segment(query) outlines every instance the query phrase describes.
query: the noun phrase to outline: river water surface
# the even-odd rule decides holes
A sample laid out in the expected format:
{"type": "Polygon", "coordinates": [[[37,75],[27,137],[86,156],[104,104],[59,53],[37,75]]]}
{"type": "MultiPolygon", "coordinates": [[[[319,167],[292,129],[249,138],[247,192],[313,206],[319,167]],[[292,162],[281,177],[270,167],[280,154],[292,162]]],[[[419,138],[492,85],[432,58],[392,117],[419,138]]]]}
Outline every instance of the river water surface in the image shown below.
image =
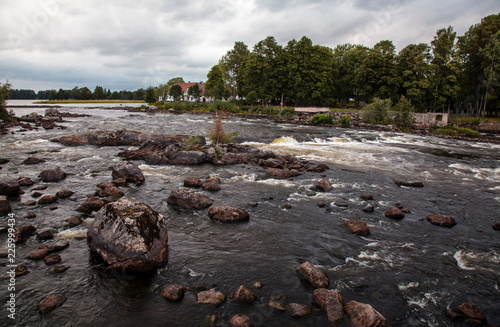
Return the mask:
{"type": "MultiPolygon", "coordinates": [[[[207,316],[218,315],[222,327],[232,314],[248,314],[257,326],[331,326],[323,312],[316,310],[307,318],[296,319],[267,307],[272,296],[285,295],[288,303],[311,304],[313,290],[302,284],[295,271],[296,266],[307,260],[322,268],[330,278],[330,288],[341,292],[346,302],[353,300],[371,304],[395,326],[466,326],[465,322],[453,322],[444,315],[445,310],[465,302],[474,302],[482,308],[490,322],[500,325],[500,233],[491,227],[500,220],[500,190],[499,145],[375,131],[279,124],[263,119],[230,118],[223,122],[226,130],[240,132],[240,141],[281,154],[292,154],[316,164],[325,163],[331,168],[323,173],[308,172],[291,180],[267,179],[261,167],[249,165],[223,166],[154,166],[137,162],[147,178],[143,185],[122,187],[126,197],[146,203],[167,218],[169,231],[169,263],[147,277],[105,273],[93,267],[85,237],[90,218],[81,226],[63,230],[63,220],[76,214],[75,208],[95,191],[97,184],[111,181],[111,167],[122,160],[116,155],[129,147],[66,146],[48,141],[56,137],[96,130],[133,130],[153,133],[206,135],[214,120],[206,115],[133,113],[109,108],[66,105],[58,110],[92,115],[84,118],[65,118],[64,129],[26,131],[0,136],[0,157],[10,159],[0,173],[29,177],[36,181],[41,170],[59,167],[68,173],[68,179],[48,185],[43,194],[53,194],[64,188],[76,192],[70,199],[57,201],[58,209],[51,211],[48,206],[25,207],[21,204],[31,199],[32,187],[24,188],[25,194],[12,204],[18,225],[32,224],[39,228],[57,228],[56,238],[69,240],[70,247],[61,252],[62,264],[70,266],[68,271],[55,275],[43,261],[33,261],[23,258],[42,243],[33,237],[17,248],[16,263],[26,265],[31,273],[16,279],[17,326],[207,326],[207,316]],[[218,176],[223,182],[221,192],[210,193],[215,205],[229,205],[247,210],[251,214],[249,223],[225,225],[209,220],[206,211],[177,211],[165,202],[171,190],[181,187],[184,178],[218,176]],[[229,299],[240,284],[250,287],[256,282],[264,283],[264,288],[254,290],[260,299],[252,305],[241,305],[229,299]],[[217,308],[196,304],[196,291],[211,288],[224,292],[229,300],[217,308]],[[36,312],[37,303],[50,293],[64,293],[68,300],[51,314],[41,315],[36,312]],[[188,288],[184,301],[170,304],[161,297],[162,285],[176,283],[188,288]],[[348,233],[342,222],[347,219],[367,220],[371,236],[359,237],[348,233]],[[433,212],[453,216],[458,224],[451,229],[432,225],[424,219],[433,212]],[[412,211],[398,222],[384,216],[385,210],[398,203],[412,211]],[[335,188],[327,193],[313,193],[309,186],[323,178],[329,179],[335,188]],[[395,180],[424,181],[424,188],[397,187],[395,180]],[[21,165],[22,161],[32,155],[47,161],[35,166],[21,165]],[[361,209],[370,203],[376,206],[374,213],[365,213],[361,209]],[[374,201],[362,201],[361,194],[373,193],[374,201]],[[28,210],[37,214],[35,219],[24,218],[28,210]],[[283,209],[283,204],[291,204],[291,208],[283,209]]],[[[1,326],[16,326],[7,316],[6,303],[9,292],[3,282],[0,292],[2,303],[1,326]]],[[[18,116],[35,111],[43,114],[46,107],[34,108],[11,107],[18,116]]],[[[0,248],[6,249],[6,234],[0,234],[0,248]]],[[[340,326],[350,326],[347,316],[340,326]]]]}

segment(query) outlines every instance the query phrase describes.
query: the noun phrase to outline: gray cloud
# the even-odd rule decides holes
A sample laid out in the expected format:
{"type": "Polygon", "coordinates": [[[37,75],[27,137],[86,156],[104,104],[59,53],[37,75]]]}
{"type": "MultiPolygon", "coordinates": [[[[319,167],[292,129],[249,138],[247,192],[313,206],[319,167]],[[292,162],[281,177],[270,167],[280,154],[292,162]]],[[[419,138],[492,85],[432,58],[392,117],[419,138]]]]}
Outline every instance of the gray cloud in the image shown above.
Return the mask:
{"type": "Polygon", "coordinates": [[[206,1],[196,0],[174,1],[144,0],[98,1],[41,0],[36,2],[26,0],[3,0],[0,18],[0,79],[9,79],[15,88],[29,88],[60,87],[87,86],[92,88],[97,84],[114,89],[133,89],[164,83],[173,77],[182,76],[186,80],[205,80],[209,69],[238,41],[243,41],[251,48],[260,40],[272,34],[282,44],[305,35],[318,44],[334,47],[343,43],[359,43],[371,46],[383,39],[391,39],[399,49],[411,43],[430,42],[437,29],[451,24],[460,35],[486,15],[500,12],[500,5],[497,0],[482,0],[474,2],[466,0],[423,1],[405,0],[353,0],[349,1],[331,0],[222,0],[206,1]]]}

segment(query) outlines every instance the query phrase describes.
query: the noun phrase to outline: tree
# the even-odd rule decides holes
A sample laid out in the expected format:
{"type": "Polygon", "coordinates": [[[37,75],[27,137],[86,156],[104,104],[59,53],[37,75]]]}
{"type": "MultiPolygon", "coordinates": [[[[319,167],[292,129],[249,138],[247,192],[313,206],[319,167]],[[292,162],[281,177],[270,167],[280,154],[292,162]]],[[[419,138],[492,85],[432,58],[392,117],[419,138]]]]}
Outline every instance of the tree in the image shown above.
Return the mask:
{"type": "Polygon", "coordinates": [[[191,86],[190,86],[187,92],[189,97],[195,101],[199,101],[202,93],[202,91],[199,84],[197,83],[191,86]]]}
{"type": "Polygon", "coordinates": [[[211,69],[207,76],[207,81],[205,84],[205,91],[206,95],[215,99],[216,100],[221,100],[228,97],[230,93],[228,89],[225,86],[223,78],[223,74],[219,65],[214,65],[211,69]]]}
{"type": "Polygon", "coordinates": [[[231,91],[231,95],[234,99],[237,96],[242,96],[243,82],[243,71],[245,62],[249,56],[250,52],[247,45],[242,42],[235,42],[233,49],[227,52],[222,58],[219,63],[219,65],[225,73],[223,77],[224,77],[225,83],[230,86],[231,91]]]}
{"type": "Polygon", "coordinates": [[[10,121],[14,118],[7,112],[6,105],[6,101],[7,101],[9,97],[9,93],[11,86],[7,81],[6,83],[0,84],[0,120],[6,121],[10,121]]]}
{"type": "Polygon", "coordinates": [[[88,88],[86,87],[82,87],[84,88],[80,88],[80,99],[85,100],[91,100],[93,95],[92,96],[92,91],[88,88]]]}
{"type": "Polygon", "coordinates": [[[399,94],[404,96],[417,106],[420,112],[427,111],[428,103],[431,73],[430,60],[431,60],[430,47],[424,43],[418,44],[411,44],[402,49],[396,58],[397,66],[397,71],[399,90],[399,94]]]}
{"type": "Polygon", "coordinates": [[[396,113],[394,120],[395,124],[400,128],[404,130],[410,130],[410,129],[414,122],[413,113],[415,109],[410,100],[409,101],[406,97],[402,95],[399,101],[396,105],[394,109],[396,113]]]}
{"type": "Polygon", "coordinates": [[[157,97],[156,99],[154,88],[150,86],[146,89],[144,97],[144,101],[147,103],[154,103],[157,101],[157,97]]]}
{"type": "Polygon", "coordinates": [[[177,84],[181,83],[185,83],[185,82],[182,77],[173,77],[175,78],[171,78],[167,83],[167,85],[171,86],[177,84]]]}
{"type": "Polygon", "coordinates": [[[174,100],[174,101],[178,101],[182,100],[183,96],[183,92],[181,86],[178,84],[176,84],[171,86],[169,94],[174,100]]]}
{"type": "Polygon", "coordinates": [[[361,45],[345,44],[339,45],[334,49],[334,57],[337,68],[336,75],[334,79],[336,94],[336,99],[340,102],[342,106],[347,106],[347,105],[352,97],[355,101],[355,106],[359,108],[360,94],[360,90],[359,86],[356,82],[356,73],[367,55],[369,49],[361,45]]]}
{"type": "Polygon", "coordinates": [[[459,78],[460,68],[457,59],[457,54],[455,45],[456,33],[450,25],[448,28],[439,29],[431,44],[433,57],[431,64],[433,73],[431,85],[432,85],[432,94],[434,101],[433,107],[435,112],[444,111],[450,111],[451,107],[459,92],[459,78]]]}
{"type": "Polygon", "coordinates": [[[390,111],[392,107],[392,101],[389,99],[384,99],[374,98],[372,103],[363,108],[362,117],[363,121],[372,124],[387,124],[391,122],[390,111]]]}
{"type": "Polygon", "coordinates": [[[103,87],[99,86],[96,86],[93,95],[94,99],[99,100],[104,99],[105,97],[105,93],[103,87]]]}

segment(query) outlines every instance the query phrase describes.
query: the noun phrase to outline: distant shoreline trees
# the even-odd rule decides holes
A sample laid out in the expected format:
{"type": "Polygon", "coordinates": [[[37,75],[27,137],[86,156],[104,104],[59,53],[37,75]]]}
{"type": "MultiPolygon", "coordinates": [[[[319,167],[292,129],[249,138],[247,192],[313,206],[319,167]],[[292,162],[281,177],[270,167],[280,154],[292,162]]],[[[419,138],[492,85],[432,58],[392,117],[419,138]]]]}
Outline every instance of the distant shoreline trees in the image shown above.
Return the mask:
{"type": "Polygon", "coordinates": [[[72,89],[46,90],[41,90],[37,92],[25,89],[10,89],[9,94],[9,99],[18,100],[18,99],[27,100],[139,100],[144,100],[147,90],[142,89],[142,88],[135,91],[117,91],[111,92],[111,90],[98,86],[95,87],[94,92],[87,87],[77,87],[77,86],[72,89]]]}

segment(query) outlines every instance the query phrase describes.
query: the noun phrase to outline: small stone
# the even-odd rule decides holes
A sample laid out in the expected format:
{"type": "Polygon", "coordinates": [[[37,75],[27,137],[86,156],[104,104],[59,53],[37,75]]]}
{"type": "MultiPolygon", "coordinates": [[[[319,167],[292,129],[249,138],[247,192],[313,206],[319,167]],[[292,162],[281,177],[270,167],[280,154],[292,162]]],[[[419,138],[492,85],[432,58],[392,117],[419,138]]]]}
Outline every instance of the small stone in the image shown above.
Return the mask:
{"type": "Polygon", "coordinates": [[[63,304],[66,300],[67,299],[64,295],[60,294],[53,294],[48,296],[38,303],[38,312],[41,313],[48,313],[52,311],[63,304]]]}
{"type": "Polygon", "coordinates": [[[52,270],[53,273],[60,273],[64,272],[70,268],[69,266],[61,265],[57,265],[53,267],[52,270]]]}
{"type": "Polygon", "coordinates": [[[16,228],[15,227],[14,239],[15,243],[21,243],[25,241],[35,233],[36,229],[37,228],[31,225],[26,225],[24,226],[20,226],[16,228]]]}
{"type": "Polygon", "coordinates": [[[48,208],[52,211],[57,210],[59,207],[55,205],[51,206],[48,208]]]}
{"type": "Polygon", "coordinates": [[[376,208],[372,205],[369,205],[365,207],[361,210],[367,213],[373,213],[375,209],[376,208]]]}
{"type": "Polygon", "coordinates": [[[56,193],[56,195],[57,197],[63,199],[71,197],[74,193],[73,191],[69,190],[61,190],[56,193]]]}
{"type": "Polygon", "coordinates": [[[45,264],[49,265],[53,265],[62,261],[61,256],[58,254],[53,254],[46,256],[44,259],[45,264]]]}
{"type": "Polygon", "coordinates": [[[63,171],[58,168],[59,169],[48,170],[42,171],[39,176],[43,182],[49,182],[49,183],[61,181],[67,177],[67,174],[63,171]]]}
{"type": "Polygon", "coordinates": [[[316,205],[320,208],[325,208],[326,207],[326,203],[322,202],[321,202],[316,205]]]}
{"type": "Polygon", "coordinates": [[[42,196],[44,194],[40,192],[33,192],[31,195],[31,197],[36,198],[38,198],[42,196]]]}
{"type": "Polygon", "coordinates": [[[38,191],[45,190],[49,187],[46,185],[42,185],[35,187],[32,189],[34,191],[38,191]]]}
{"type": "Polygon", "coordinates": [[[44,244],[39,246],[38,248],[41,249],[47,249],[51,252],[55,252],[60,251],[69,247],[69,242],[67,241],[56,241],[56,242],[49,244],[44,244]]]}
{"type": "Polygon", "coordinates": [[[254,327],[254,325],[252,321],[248,316],[240,314],[238,314],[233,316],[232,316],[228,322],[230,327],[254,327]]]}
{"type": "Polygon", "coordinates": [[[71,228],[80,225],[82,223],[82,219],[76,216],[72,216],[72,217],[65,219],[66,225],[65,223],[65,227],[71,228]]]}
{"type": "Polygon", "coordinates": [[[58,198],[57,197],[56,195],[45,195],[38,200],[38,204],[41,205],[51,204],[56,202],[58,198]]]}
{"type": "Polygon", "coordinates": [[[424,187],[424,183],[419,181],[414,182],[410,181],[395,181],[396,185],[400,186],[413,187],[424,187]]]}
{"type": "Polygon", "coordinates": [[[22,265],[18,265],[15,269],[15,276],[18,277],[25,275],[31,272],[25,267],[27,266],[22,265]]]}
{"type": "Polygon", "coordinates": [[[355,301],[351,301],[345,305],[345,310],[350,319],[350,323],[352,327],[362,327],[369,326],[386,327],[390,327],[390,325],[386,318],[384,317],[370,305],[361,303],[355,301]]]}
{"type": "Polygon", "coordinates": [[[220,191],[221,189],[220,185],[221,181],[218,177],[212,177],[207,179],[203,182],[201,187],[206,190],[209,191],[220,191]]]}
{"type": "Polygon", "coordinates": [[[363,194],[362,196],[361,194],[361,199],[367,201],[369,201],[374,200],[374,196],[371,194],[363,194]]]}
{"type": "Polygon", "coordinates": [[[296,303],[291,303],[287,305],[288,312],[289,311],[291,316],[295,318],[300,318],[308,316],[312,313],[312,310],[310,306],[296,303]]]}
{"type": "Polygon", "coordinates": [[[370,231],[366,222],[365,221],[357,220],[346,220],[344,222],[347,228],[351,233],[362,236],[371,234],[370,233],[370,231]]]}
{"type": "Polygon", "coordinates": [[[328,192],[332,190],[333,188],[332,184],[326,179],[322,179],[314,184],[313,188],[318,191],[321,192],[328,192]]]}
{"type": "Polygon", "coordinates": [[[29,179],[31,178],[25,177],[19,177],[18,180],[20,186],[32,186],[34,184],[33,180],[29,179]]]}
{"type": "Polygon", "coordinates": [[[36,233],[38,239],[43,240],[53,239],[55,233],[57,233],[57,231],[53,229],[47,228],[39,230],[36,233]]]}
{"type": "Polygon", "coordinates": [[[28,219],[32,219],[37,217],[37,215],[33,212],[30,211],[29,213],[28,211],[25,217],[28,219]]]}
{"type": "Polygon", "coordinates": [[[233,296],[233,300],[237,302],[246,303],[251,303],[257,300],[257,295],[251,290],[245,286],[241,284],[235,292],[233,296]]]}
{"type": "Polygon", "coordinates": [[[439,214],[432,214],[428,216],[427,217],[427,221],[434,225],[446,227],[452,227],[456,225],[457,224],[454,218],[445,215],[439,214]]]}
{"type": "Polygon", "coordinates": [[[269,302],[268,305],[272,308],[279,311],[286,311],[286,307],[285,302],[286,298],[284,295],[280,295],[278,296],[273,296],[269,302]]]}
{"type": "Polygon", "coordinates": [[[25,165],[33,165],[38,164],[43,162],[45,161],[35,157],[29,157],[22,162],[25,165]]]}
{"type": "Polygon", "coordinates": [[[118,179],[114,179],[112,183],[117,186],[126,186],[128,183],[126,179],[124,178],[116,178],[118,179]]]}
{"type": "Polygon", "coordinates": [[[207,304],[219,305],[223,303],[224,302],[226,298],[224,294],[213,289],[208,290],[210,291],[203,291],[198,293],[197,296],[197,301],[198,303],[207,304]]]}
{"type": "Polygon", "coordinates": [[[33,206],[37,204],[38,203],[34,200],[31,200],[24,202],[23,205],[28,206],[33,206]]]}
{"type": "Polygon", "coordinates": [[[194,177],[190,177],[190,178],[185,179],[183,184],[185,187],[196,188],[200,188],[202,185],[202,181],[198,178],[194,177]]]}
{"type": "Polygon", "coordinates": [[[29,259],[34,260],[40,260],[45,258],[50,252],[48,249],[38,249],[33,251],[25,258],[29,259]]]}
{"type": "Polygon", "coordinates": [[[265,285],[261,282],[255,282],[253,285],[254,288],[256,289],[260,289],[264,287],[265,285]]]}
{"type": "Polygon", "coordinates": [[[293,208],[292,204],[288,203],[284,203],[286,204],[282,204],[281,207],[283,209],[291,209],[293,208]]]}
{"type": "Polygon", "coordinates": [[[405,217],[404,213],[400,209],[396,207],[393,207],[391,208],[385,212],[385,216],[389,218],[396,219],[401,219],[405,217]]]}
{"type": "Polygon", "coordinates": [[[222,222],[234,222],[249,221],[249,214],[244,210],[227,206],[220,207],[209,207],[208,214],[211,219],[222,222]]]}
{"type": "Polygon", "coordinates": [[[179,301],[183,299],[185,291],[185,288],[179,285],[173,284],[165,286],[162,292],[163,297],[171,301],[179,301]]]}

